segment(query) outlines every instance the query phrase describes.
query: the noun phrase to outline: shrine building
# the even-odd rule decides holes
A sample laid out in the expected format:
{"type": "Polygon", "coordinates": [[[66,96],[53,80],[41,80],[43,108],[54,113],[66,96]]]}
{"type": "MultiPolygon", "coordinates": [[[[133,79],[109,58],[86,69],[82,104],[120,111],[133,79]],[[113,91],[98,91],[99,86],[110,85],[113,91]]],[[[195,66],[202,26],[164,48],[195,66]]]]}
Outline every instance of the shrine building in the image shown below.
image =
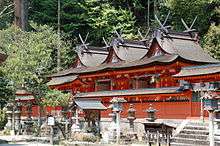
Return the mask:
{"type": "MultiPolygon", "coordinates": [[[[99,110],[103,106],[107,107],[99,112],[101,118],[109,118],[109,115],[112,111],[108,108],[113,97],[123,97],[127,102],[123,103],[123,109],[121,116],[126,118],[129,106],[132,102],[136,111],[136,117],[141,119],[146,118],[145,110],[149,108],[150,104],[157,110],[157,117],[161,119],[183,119],[197,117],[201,117],[201,95],[203,91],[216,90],[219,88],[220,78],[220,62],[212,57],[202,49],[199,43],[197,32],[177,32],[170,30],[166,32],[160,29],[156,29],[150,38],[141,40],[127,40],[120,37],[114,39],[110,44],[106,44],[106,47],[96,47],[83,45],[77,46],[77,57],[73,67],[66,70],[61,71],[50,76],[50,80],[47,84],[53,89],[61,90],[66,92],[70,92],[74,95],[74,99],[81,102],[77,103],[82,106],[99,110]]],[[[204,113],[206,117],[208,114],[204,113]]]]}

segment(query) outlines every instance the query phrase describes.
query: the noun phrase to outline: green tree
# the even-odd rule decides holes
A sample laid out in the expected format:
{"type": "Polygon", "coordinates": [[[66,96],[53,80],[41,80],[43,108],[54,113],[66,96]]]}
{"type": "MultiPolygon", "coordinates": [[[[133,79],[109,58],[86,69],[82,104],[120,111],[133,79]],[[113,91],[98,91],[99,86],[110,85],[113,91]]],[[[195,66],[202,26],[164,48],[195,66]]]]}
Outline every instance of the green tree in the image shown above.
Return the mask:
{"type": "MultiPolygon", "coordinates": [[[[84,1],[80,0],[62,0],[61,3],[61,27],[62,31],[68,34],[68,38],[75,42],[76,38],[78,38],[79,33],[84,36],[88,32],[90,33],[89,38],[92,42],[91,43],[99,45],[102,40],[102,37],[108,37],[112,35],[113,29],[123,29],[123,33],[128,37],[131,37],[132,32],[134,27],[134,23],[135,23],[133,14],[128,9],[120,8],[107,1],[100,1],[88,0],[84,1]]],[[[33,0],[31,3],[30,15],[30,19],[38,23],[43,24],[47,24],[56,27],[57,25],[57,1],[51,0],[33,0]]]]}
{"type": "Polygon", "coordinates": [[[54,107],[58,106],[65,107],[65,108],[68,107],[71,97],[71,94],[69,93],[62,93],[61,91],[57,90],[49,90],[46,95],[42,102],[44,106],[50,106],[54,107]]]}
{"type": "MultiPolygon", "coordinates": [[[[44,97],[48,89],[45,83],[47,80],[45,75],[49,74],[55,71],[56,65],[56,50],[58,43],[58,36],[56,32],[51,28],[45,25],[41,26],[31,23],[33,30],[29,32],[25,32],[16,27],[12,26],[7,29],[0,30],[0,47],[3,51],[7,53],[8,57],[6,61],[2,64],[1,69],[8,79],[12,81],[15,88],[17,88],[23,85],[30,91],[32,92],[36,99],[36,100],[40,102],[40,98],[44,97]]],[[[63,66],[68,66],[68,63],[72,62],[72,58],[67,55],[71,50],[69,46],[65,42],[61,40],[61,54],[62,58],[61,58],[63,66]]]]}
{"type": "Polygon", "coordinates": [[[96,44],[100,44],[102,39],[100,38],[104,37],[108,38],[111,37],[115,30],[119,31],[123,31],[123,33],[124,37],[131,38],[133,37],[134,26],[135,22],[135,18],[131,12],[127,10],[121,9],[122,8],[117,9],[113,6],[107,2],[103,2],[92,0],[87,0],[86,2],[86,6],[88,13],[89,19],[88,17],[88,21],[89,27],[90,25],[92,29],[92,33],[91,37],[97,42],[99,42],[96,44]]]}
{"type": "Polygon", "coordinates": [[[3,106],[4,108],[4,106],[9,100],[14,98],[14,96],[13,96],[15,92],[13,84],[10,80],[6,78],[6,76],[2,73],[0,73],[0,106],[1,110],[3,106]]]}
{"type": "Polygon", "coordinates": [[[180,19],[181,18],[183,18],[186,22],[186,23],[190,25],[193,21],[193,19],[197,16],[198,18],[196,22],[195,23],[194,28],[196,28],[202,35],[206,33],[210,25],[211,20],[214,20],[212,16],[216,8],[220,5],[220,1],[218,0],[167,0],[164,6],[168,8],[168,10],[171,10],[172,18],[172,25],[178,30],[182,30],[186,29],[184,28],[180,19]]]}
{"type": "Polygon", "coordinates": [[[4,28],[8,25],[12,23],[13,19],[13,0],[1,0],[0,3],[0,29],[3,28],[4,28]]]}
{"type": "Polygon", "coordinates": [[[217,26],[213,24],[212,24],[209,29],[207,34],[205,35],[204,40],[204,44],[203,46],[214,58],[219,59],[220,59],[220,25],[217,25],[217,26]]]}

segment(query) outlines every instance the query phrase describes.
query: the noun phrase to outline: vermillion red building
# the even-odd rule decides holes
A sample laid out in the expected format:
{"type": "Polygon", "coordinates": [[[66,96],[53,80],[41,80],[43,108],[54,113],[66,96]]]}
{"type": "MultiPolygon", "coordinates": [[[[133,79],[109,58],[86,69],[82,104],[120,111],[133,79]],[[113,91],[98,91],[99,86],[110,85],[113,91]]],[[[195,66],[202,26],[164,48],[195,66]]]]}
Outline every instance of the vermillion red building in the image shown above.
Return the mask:
{"type": "MultiPolygon", "coordinates": [[[[82,99],[89,104],[91,98],[98,100],[107,107],[111,104],[110,101],[113,97],[123,97],[127,102],[123,104],[124,110],[121,117],[126,117],[129,104],[133,102],[137,118],[145,118],[147,114],[143,111],[149,108],[150,103],[157,111],[157,117],[166,119],[171,118],[179,118],[200,117],[200,92],[212,87],[217,88],[220,80],[220,66],[219,61],[213,58],[206,52],[202,49],[198,41],[197,33],[189,32],[164,32],[160,30],[156,30],[150,39],[141,41],[126,40],[121,38],[114,39],[110,45],[106,47],[78,46],[77,52],[78,56],[74,65],[75,66],[52,75],[48,85],[52,88],[65,91],[70,91],[75,97],[78,100],[82,99]]],[[[101,117],[109,117],[110,109],[101,111],[101,117]]]]}

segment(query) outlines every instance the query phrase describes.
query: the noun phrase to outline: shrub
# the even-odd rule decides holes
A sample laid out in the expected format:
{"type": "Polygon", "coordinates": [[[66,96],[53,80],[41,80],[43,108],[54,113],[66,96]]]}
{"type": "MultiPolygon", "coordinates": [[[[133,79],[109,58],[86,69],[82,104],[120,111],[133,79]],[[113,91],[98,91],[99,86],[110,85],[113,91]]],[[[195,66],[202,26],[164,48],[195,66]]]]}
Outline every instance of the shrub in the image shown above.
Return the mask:
{"type": "Polygon", "coordinates": [[[0,130],[3,130],[7,122],[7,120],[6,111],[2,109],[0,111],[0,130]]]}

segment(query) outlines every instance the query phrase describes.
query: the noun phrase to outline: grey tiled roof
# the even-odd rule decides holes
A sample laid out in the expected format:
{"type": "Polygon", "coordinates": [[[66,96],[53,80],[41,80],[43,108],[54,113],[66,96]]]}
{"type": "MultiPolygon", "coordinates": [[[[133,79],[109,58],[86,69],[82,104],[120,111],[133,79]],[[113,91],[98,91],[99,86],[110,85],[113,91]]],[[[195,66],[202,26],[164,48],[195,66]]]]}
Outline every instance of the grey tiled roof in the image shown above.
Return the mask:
{"type": "Polygon", "coordinates": [[[108,63],[102,64],[98,66],[94,67],[83,67],[73,68],[66,70],[60,72],[52,75],[50,76],[64,76],[70,74],[76,74],[87,73],[99,71],[103,70],[112,69],[129,68],[129,67],[140,66],[148,65],[154,63],[168,63],[173,61],[179,56],[175,55],[165,55],[161,56],[156,56],[149,58],[146,57],[140,60],[135,61],[131,62],[127,62],[123,61],[116,63],[108,63]]]}
{"type": "Polygon", "coordinates": [[[112,44],[114,51],[121,60],[127,61],[129,62],[142,59],[147,53],[148,51],[148,42],[144,41],[130,40],[125,40],[122,42],[119,40],[115,39],[112,44]]]}
{"type": "Polygon", "coordinates": [[[97,66],[103,63],[106,59],[109,53],[108,52],[105,48],[94,47],[88,46],[88,50],[86,49],[81,49],[77,51],[78,56],[81,62],[84,66],[89,67],[97,66]]]}
{"type": "Polygon", "coordinates": [[[170,36],[160,37],[156,37],[157,40],[162,49],[166,52],[170,54],[174,54],[178,55],[184,59],[191,61],[207,63],[220,63],[219,61],[213,58],[206,52],[202,49],[199,43],[195,40],[188,36],[178,35],[168,35],[170,36]]]}
{"type": "Polygon", "coordinates": [[[17,89],[15,94],[18,95],[30,95],[32,94],[25,89],[17,89]]]}
{"type": "Polygon", "coordinates": [[[192,76],[203,75],[210,74],[219,73],[220,71],[220,64],[210,64],[208,65],[193,66],[189,67],[183,67],[179,73],[175,75],[172,76],[176,77],[183,77],[192,76]]]}
{"type": "MultiPolygon", "coordinates": [[[[148,65],[154,63],[168,63],[173,61],[179,57],[185,60],[202,63],[220,63],[219,61],[213,58],[201,48],[201,47],[194,37],[191,36],[187,33],[172,33],[165,35],[161,32],[153,38],[158,42],[161,47],[166,53],[160,56],[156,56],[149,58],[145,55],[148,51],[146,48],[140,49],[129,47],[124,47],[123,44],[133,44],[137,46],[144,46],[143,42],[139,41],[127,41],[115,43],[115,47],[109,49],[116,51],[115,52],[120,59],[123,60],[116,63],[107,62],[108,55],[104,54],[83,53],[85,54],[78,53],[81,61],[85,66],[78,67],[69,69],[52,75],[53,76],[62,76],[70,74],[74,74],[89,73],[99,71],[116,69],[125,68],[148,65]]],[[[100,52],[99,48],[94,48],[90,51],[96,51],[100,52]]],[[[106,53],[106,48],[101,51],[106,53]]]]}
{"type": "Polygon", "coordinates": [[[86,110],[84,109],[88,110],[86,109],[93,110],[103,110],[108,109],[100,102],[102,101],[91,99],[77,99],[73,102],[75,102],[78,107],[79,105],[79,108],[86,110]]]}
{"type": "Polygon", "coordinates": [[[105,91],[90,92],[84,93],[78,93],[74,96],[78,98],[79,97],[85,98],[92,97],[101,97],[118,96],[124,96],[141,95],[158,94],[174,93],[178,93],[182,91],[179,91],[180,87],[170,87],[168,88],[150,88],[138,89],[122,90],[105,91]]]}
{"type": "Polygon", "coordinates": [[[75,78],[76,80],[78,76],[76,75],[68,75],[70,76],[66,76],[52,77],[52,78],[47,84],[48,86],[57,85],[61,85],[62,84],[71,82],[75,80],[75,78]]]}
{"type": "Polygon", "coordinates": [[[27,96],[17,96],[15,97],[15,101],[21,101],[30,100],[34,100],[35,99],[34,96],[30,95],[25,95],[27,96]]]}

